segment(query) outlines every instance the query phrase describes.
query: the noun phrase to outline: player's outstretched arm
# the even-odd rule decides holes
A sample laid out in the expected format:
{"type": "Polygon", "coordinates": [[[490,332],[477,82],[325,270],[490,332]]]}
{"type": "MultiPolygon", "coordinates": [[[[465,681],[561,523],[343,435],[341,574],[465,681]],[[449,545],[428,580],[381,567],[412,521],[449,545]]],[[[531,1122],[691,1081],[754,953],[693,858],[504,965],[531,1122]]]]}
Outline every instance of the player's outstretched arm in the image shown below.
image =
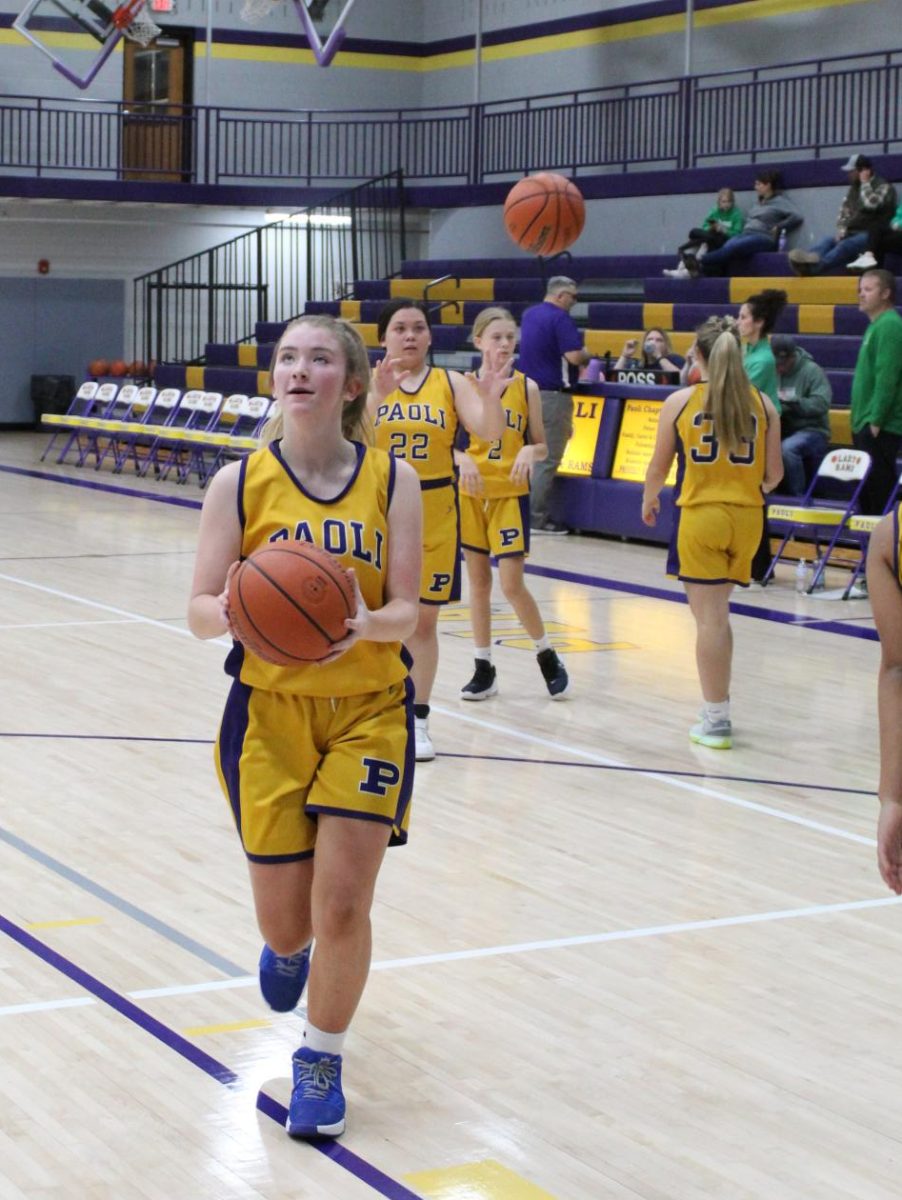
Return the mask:
{"type": "Polygon", "coordinates": [[[902,724],[902,594],[896,572],[895,520],[891,514],[880,522],[870,539],[867,564],[868,589],[881,646],[881,661],[878,680],[878,707],[880,734],[880,772],[879,791],[880,811],[877,830],[879,871],[888,887],[897,894],[902,894],[902,738],[898,735],[902,724]]]}
{"type": "Polygon", "coordinates": [[[646,525],[655,526],[660,508],[660,493],[664,485],[676,451],[675,419],[688,398],[691,389],[683,389],[670,395],[662,406],[659,416],[655,447],[647,469],[642,500],[642,520],[646,525]]]}

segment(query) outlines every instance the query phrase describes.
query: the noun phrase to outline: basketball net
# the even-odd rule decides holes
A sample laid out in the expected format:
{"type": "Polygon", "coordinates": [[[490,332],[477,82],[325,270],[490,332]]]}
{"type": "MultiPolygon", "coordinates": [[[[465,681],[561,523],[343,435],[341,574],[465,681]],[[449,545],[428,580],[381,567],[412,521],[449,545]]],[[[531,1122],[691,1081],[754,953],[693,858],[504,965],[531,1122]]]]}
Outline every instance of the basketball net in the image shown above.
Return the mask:
{"type": "Polygon", "coordinates": [[[130,40],[144,47],[148,46],[162,31],[147,14],[146,7],[146,0],[126,0],[123,4],[116,8],[112,16],[113,24],[130,40]]]}

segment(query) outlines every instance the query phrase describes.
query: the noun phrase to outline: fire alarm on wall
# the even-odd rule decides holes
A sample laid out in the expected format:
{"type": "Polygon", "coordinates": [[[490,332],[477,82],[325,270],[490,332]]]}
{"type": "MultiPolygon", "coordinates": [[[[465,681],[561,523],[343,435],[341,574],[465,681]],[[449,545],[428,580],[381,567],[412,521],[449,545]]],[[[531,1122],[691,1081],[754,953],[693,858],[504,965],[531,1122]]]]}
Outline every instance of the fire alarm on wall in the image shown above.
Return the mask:
{"type": "Polygon", "coordinates": [[[46,259],[39,260],[37,265],[38,273],[45,275],[49,273],[50,269],[50,262],[46,259]]]}

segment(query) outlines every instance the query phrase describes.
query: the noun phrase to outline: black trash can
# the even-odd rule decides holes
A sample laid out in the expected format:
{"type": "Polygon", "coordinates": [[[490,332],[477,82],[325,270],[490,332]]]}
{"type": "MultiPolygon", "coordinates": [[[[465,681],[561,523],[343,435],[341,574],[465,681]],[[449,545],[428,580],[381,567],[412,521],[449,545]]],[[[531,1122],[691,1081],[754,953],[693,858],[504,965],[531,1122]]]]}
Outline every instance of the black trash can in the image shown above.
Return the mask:
{"type": "Polygon", "coordinates": [[[31,397],[36,427],[40,426],[42,414],[47,413],[61,414],[67,412],[76,391],[75,377],[70,375],[31,375],[31,397]]]}

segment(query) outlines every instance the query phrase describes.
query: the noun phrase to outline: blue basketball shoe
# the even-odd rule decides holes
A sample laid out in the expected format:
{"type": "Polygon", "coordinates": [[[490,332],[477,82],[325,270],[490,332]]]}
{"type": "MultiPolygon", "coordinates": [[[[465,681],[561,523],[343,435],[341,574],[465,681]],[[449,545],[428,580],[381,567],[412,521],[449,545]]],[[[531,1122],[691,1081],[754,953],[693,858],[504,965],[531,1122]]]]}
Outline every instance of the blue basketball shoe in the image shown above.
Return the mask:
{"type": "Polygon", "coordinates": [[[345,1101],[341,1086],[341,1056],[312,1050],[302,1045],[293,1056],[293,1089],[286,1122],[286,1130],[293,1138],[338,1137],[345,1129],[345,1101]]]}
{"type": "Polygon", "coordinates": [[[296,1008],[305,987],[309,971],[310,959],[310,946],[291,956],[280,956],[275,954],[268,945],[264,944],[259,963],[259,981],[261,993],[269,1006],[274,1010],[280,1012],[289,1012],[296,1008]]]}

